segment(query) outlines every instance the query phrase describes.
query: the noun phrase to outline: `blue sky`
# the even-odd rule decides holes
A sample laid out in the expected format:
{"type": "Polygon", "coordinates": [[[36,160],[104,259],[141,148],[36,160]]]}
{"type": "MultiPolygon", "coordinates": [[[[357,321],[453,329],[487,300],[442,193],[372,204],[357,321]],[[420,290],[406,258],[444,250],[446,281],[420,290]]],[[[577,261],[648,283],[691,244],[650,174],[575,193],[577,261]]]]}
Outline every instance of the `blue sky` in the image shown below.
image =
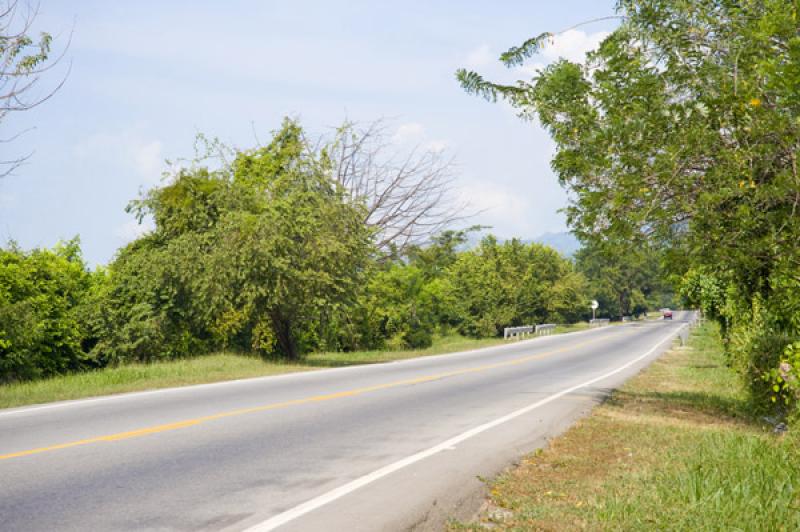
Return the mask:
{"type": "MultiPolygon", "coordinates": [[[[412,145],[445,148],[459,164],[456,194],[484,212],[473,222],[493,226],[496,235],[528,237],[565,229],[564,217],[557,212],[567,201],[548,165],[554,145],[537,124],[520,121],[506,104],[491,104],[462,92],[453,77],[458,67],[471,67],[494,79],[515,80],[559,56],[578,59],[614,27],[614,22],[601,22],[568,32],[527,66],[510,72],[495,61],[500,52],[544,31],[560,30],[586,20],[613,14],[613,0],[410,2],[325,1],[129,2],[41,0],[37,27],[55,33],[57,42],[64,42],[71,29],[74,35],[66,57],[72,68],[64,87],[49,101],[34,110],[7,118],[0,126],[2,137],[33,127],[24,137],[4,146],[4,157],[35,151],[30,161],[13,175],[0,181],[0,242],[12,238],[25,247],[52,246],[57,240],[80,235],[88,262],[95,264],[109,262],[117,248],[142,231],[123,208],[141,189],[159,184],[165,160],[192,156],[194,137],[199,131],[245,149],[277,127],[283,115],[297,116],[313,135],[325,133],[346,118],[363,121],[389,117],[397,149],[412,145]]],[[[58,81],[58,71],[43,83],[58,81]]]]}

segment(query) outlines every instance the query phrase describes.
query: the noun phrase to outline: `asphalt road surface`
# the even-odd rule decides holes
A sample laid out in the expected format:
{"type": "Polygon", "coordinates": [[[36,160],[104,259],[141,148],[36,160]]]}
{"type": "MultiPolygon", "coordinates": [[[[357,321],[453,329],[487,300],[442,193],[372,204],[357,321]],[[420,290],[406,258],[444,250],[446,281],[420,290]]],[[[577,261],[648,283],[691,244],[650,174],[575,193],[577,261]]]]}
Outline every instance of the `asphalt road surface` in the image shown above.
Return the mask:
{"type": "Polygon", "coordinates": [[[499,347],[404,361],[131,394],[0,411],[0,530],[285,530],[438,530],[449,516],[467,518],[477,510],[484,493],[481,477],[490,477],[566,428],[605,394],[667,349],[677,334],[685,332],[690,314],[676,312],[674,321],[653,321],[513,342],[499,347]]]}

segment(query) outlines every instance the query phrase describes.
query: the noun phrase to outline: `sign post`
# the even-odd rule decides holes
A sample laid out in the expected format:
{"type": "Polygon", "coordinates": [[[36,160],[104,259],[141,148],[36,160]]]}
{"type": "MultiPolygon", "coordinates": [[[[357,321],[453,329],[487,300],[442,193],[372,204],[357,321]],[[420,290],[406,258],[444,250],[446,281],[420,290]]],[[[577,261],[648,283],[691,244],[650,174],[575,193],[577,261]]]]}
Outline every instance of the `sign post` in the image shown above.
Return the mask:
{"type": "Polygon", "coordinates": [[[592,315],[592,320],[593,320],[597,317],[595,316],[596,310],[599,306],[599,305],[598,301],[594,300],[593,299],[591,303],[592,315]]]}

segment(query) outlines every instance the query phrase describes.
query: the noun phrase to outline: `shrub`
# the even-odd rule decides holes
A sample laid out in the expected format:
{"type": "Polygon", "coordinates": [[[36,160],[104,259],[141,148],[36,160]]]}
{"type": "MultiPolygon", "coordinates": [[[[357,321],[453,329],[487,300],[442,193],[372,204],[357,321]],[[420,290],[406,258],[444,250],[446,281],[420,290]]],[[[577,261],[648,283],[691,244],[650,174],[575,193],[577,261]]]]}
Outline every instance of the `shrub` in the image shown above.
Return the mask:
{"type": "Polygon", "coordinates": [[[87,328],[79,309],[86,299],[95,279],[87,269],[81,257],[78,239],[57,245],[53,250],[43,249],[25,252],[12,243],[7,249],[0,249],[0,381],[26,380],[79,370],[89,365],[89,358],[82,347],[87,328]]]}

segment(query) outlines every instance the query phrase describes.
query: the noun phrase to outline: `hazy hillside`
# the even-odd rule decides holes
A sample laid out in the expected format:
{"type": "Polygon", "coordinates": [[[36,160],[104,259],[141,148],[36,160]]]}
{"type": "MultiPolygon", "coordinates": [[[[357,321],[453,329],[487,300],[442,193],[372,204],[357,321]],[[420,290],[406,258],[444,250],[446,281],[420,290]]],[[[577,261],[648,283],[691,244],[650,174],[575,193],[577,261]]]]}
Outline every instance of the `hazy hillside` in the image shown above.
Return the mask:
{"type": "Polygon", "coordinates": [[[533,239],[533,241],[552,247],[560,252],[563,256],[571,257],[581,246],[577,238],[571,232],[560,232],[558,233],[545,233],[533,239]]]}

